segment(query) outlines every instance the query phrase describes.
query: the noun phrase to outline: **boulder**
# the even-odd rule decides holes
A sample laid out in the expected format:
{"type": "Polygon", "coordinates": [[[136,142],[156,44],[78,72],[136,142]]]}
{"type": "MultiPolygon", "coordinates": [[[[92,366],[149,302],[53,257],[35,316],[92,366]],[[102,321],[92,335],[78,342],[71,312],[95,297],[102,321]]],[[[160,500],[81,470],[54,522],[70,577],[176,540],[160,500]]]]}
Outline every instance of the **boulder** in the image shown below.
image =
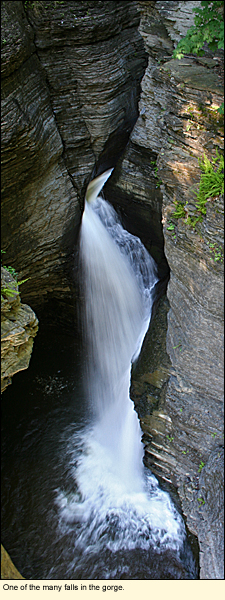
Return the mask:
{"type": "Polygon", "coordinates": [[[3,392],[12,381],[12,377],[15,373],[28,368],[32,352],[34,339],[38,330],[38,320],[32,309],[27,305],[21,303],[17,282],[6,269],[1,268],[1,391],[3,392]]]}

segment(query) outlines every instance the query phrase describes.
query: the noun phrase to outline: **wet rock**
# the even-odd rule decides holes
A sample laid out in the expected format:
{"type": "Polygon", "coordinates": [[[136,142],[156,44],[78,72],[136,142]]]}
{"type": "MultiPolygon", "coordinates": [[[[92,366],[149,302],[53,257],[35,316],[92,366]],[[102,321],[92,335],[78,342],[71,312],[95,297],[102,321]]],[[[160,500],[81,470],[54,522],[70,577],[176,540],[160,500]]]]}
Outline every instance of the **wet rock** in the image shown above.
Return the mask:
{"type": "Polygon", "coordinates": [[[1,363],[2,367],[1,372],[1,391],[5,390],[12,380],[12,376],[19,371],[28,368],[32,352],[33,344],[38,328],[38,320],[32,309],[27,304],[21,304],[17,283],[7,270],[1,268],[1,363]]]}
{"type": "Polygon", "coordinates": [[[183,480],[182,487],[183,505],[192,503],[192,511],[188,515],[188,524],[192,531],[194,528],[197,532],[201,550],[200,557],[201,579],[224,579],[224,512],[223,508],[224,502],[224,448],[220,445],[216,445],[214,449],[210,454],[206,464],[201,463],[201,470],[197,485],[193,485],[193,481],[189,477],[189,482],[183,480]]]}
{"type": "MultiPolygon", "coordinates": [[[[47,295],[54,290],[56,297],[65,290],[70,290],[63,272],[68,246],[72,242],[63,243],[63,237],[67,231],[68,239],[72,223],[76,232],[80,219],[80,211],[76,193],[72,185],[61,157],[63,150],[63,145],[56,126],[43,71],[32,45],[29,49],[29,55],[21,65],[3,79],[2,94],[2,246],[7,253],[8,264],[14,264],[20,278],[26,279],[32,267],[33,280],[27,281],[24,285],[24,298],[29,298],[30,303],[40,306],[47,295]]],[[[4,6],[4,14],[7,14],[7,25],[12,18],[12,26],[17,23],[17,10],[8,15],[8,8],[12,4],[6,2],[4,6]]],[[[13,53],[13,39],[10,38],[10,52],[13,53]]],[[[17,2],[13,4],[21,5],[17,2]]]]}
{"type": "Polygon", "coordinates": [[[32,269],[33,281],[27,281],[24,285],[23,296],[39,312],[47,301],[54,300],[60,302],[65,319],[72,318],[74,311],[74,291],[77,296],[77,259],[76,250],[85,189],[102,154],[103,169],[113,166],[118,156],[123,150],[138,113],[137,106],[140,82],[146,63],[143,40],[138,32],[139,12],[137,2],[92,2],[80,1],[67,3],[44,2],[26,3],[26,11],[22,2],[2,2],[2,34],[3,38],[2,85],[2,244],[9,264],[14,264],[21,278],[26,278],[32,269]]]}
{"type": "MultiPolygon", "coordinates": [[[[162,219],[166,256],[170,269],[170,278],[167,295],[170,303],[166,348],[172,364],[170,375],[159,393],[156,387],[150,387],[159,366],[149,364],[149,371],[144,376],[144,382],[137,381],[135,386],[146,385],[146,389],[136,387],[141,396],[134,393],[134,400],[141,419],[146,447],[145,461],[155,474],[174,484],[177,488],[190,529],[200,539],[200,578],[222,578],[222,562],[217,559],[221,545],[212,530],[212,522],[209,509],[204,507],[204,525],[201,534],[199,522],[195,516],[195,504],[203,465],[207,465],[217,446],[223,444],[223,215],[222,197],[208,199],[206,207],[206,214],[195,228],[187,225],[187,217],[196,215],[196,197],[201,173],[198,160],[205,153],[211,160],[223,147],[223,124],[217,109],[223,101],[222,77],[216,66],[221,60],[206,55],[206,60],[199,63],[194,57],[187,57],[179,61],[171,58],[174,45],[180,38],[181,29],[179,24],[182,10],[191,11],[190,3],[141,2],[142,14],[140,28],[149,56],[148,66],[142,81],[142,91],[139,106],[139,117],[131,135],[129,147],[119,168],[119,173],[114,172],[115,189],[126,188],[127,202],[135,196],[136,211],[141,210],[144,203],[157,213],[155,198],[150,185],[146,185],[146,164],[150,165],[154,157],[162,198],[158,208],[158,218],[162,219]],[[173,216],[176,202],[181,202],[185,208],[185,217],[176,220],[173,216]],[[133,182],[136,176],[141,191],[134,185],[134,192],[126,183],[127,172],[132,174],[133,182]],[[158,403],[147,403],[147,394],[157,398],[158,403]],[[209,539],[210,550],[206,551],[209,539]]],[[[219,493],[215,497],[215,511],[221,516],[222,499],[219,493]]],[[[210,496],[210,486],[208,477],[204,484],[210,496]]]]}
{"type": "Polygon", "coordinates": [[[217,579],[224,578],[224,513],[223,509],[224,503],[224,448],[218,445],[211,454],[204,468],[201,473],[199,481],[199,488],[197,501],[199,505],[198,516],[198,537],[201,542],[202,550],[200,557],[201,575],[202,579],[217,579]]]}

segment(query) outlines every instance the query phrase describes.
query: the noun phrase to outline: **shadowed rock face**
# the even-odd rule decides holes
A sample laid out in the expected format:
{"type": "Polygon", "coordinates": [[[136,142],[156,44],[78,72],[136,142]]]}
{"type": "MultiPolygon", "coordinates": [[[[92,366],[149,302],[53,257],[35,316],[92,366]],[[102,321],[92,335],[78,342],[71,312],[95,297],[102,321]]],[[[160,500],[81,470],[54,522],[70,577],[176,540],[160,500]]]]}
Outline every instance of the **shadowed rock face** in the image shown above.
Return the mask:
{"type": "MultiPolygon", "coordinates": [[[[222,506],[221,491],[222,434],[223,264],[210,249],[223,247],[223,205],[221,197],[208,202],[206,216],[196,229],[189,228],[184,219],[177,219],[172,230],[168,228],[173,220],[175,201],[184,203],[187,216],[195,213],[195,194],[200,178],[198,158],[205,152],[210,159],[223,146],[221,120],[215,109],[222,103],[222,88],[219,69],[220,57],[215,62],[210,55],[197,61],[192,56],[176,62],[171,57],[174,45],[193,22],[192,8],[200,2],[139,2],[142,14],[139,30],[143,41],[137,31],[139,17],[136,2],[80,2],[62,4],[37,2],[24,13],[22,2],[2,2],[3,43],[2,52],[3,83],[2,130],[3,169],[2,238],[8,264],[13,264],[23,277],[33,276],[24,286],[23,296],[34,307],[40,307],[46,299],[53,297],[68,308],[71,303],[73,253],[78,234],[85,188],[91,176],[112,167],[120,159],[111,179],[106,185],[106,195],[121,211],[125,224],[131,232],[139,235],[157,261],[161,278],[167,281],[170,268],[167,350],[170,358],[148,365],[141,381],[141,391],[147,399],[141,415],[146,447],[146,463],[157,474],[177,487],[189,528],[199,537],[201,578],[223,578],[222,506]],[[125,152],[121,156],[136,118],[139,84],[146,63],[143,40],[149,59],[142,86],[138,118],[125,152]],[[164,238],[166,259],[163,252],[164,238]]],[[[137,410],[142,411],[142,399],[138,399],[137,410]]]]}
{"type": "Polygon", "coordinates": [[[137,104],[140,82],[146,63],[143,41],[138,31],[139,16],[136,2],[67,2],[63,4],[52,2],[32,2],[25,13],[22,2],[2,2],[3,51],[2,56],[2,164],[2,247],[7,251],[6,260],[13,265],[23,278],[29,276],[32,268],[32,279],[24,284],[23,299],[28,298],[32,306],[39,309],[46,300],[53,298],[72,310],[71,296],[74,283],[74,251],[78,235],[85,189],[98,160],[107,168],[114,165],[125,146],[133,124],[137,117],[137,104]]]}
{"type": "MultiPolygon", "coordinates": [[[[147,222],[148,246],[161,268],[161,274],[165,273],[165,258],[158,256],[150,223],[162,219],[165,253],[170,269],[170,279],[167,293],[170,304],[166,345],[172,365],[169,369],[166,359],[153,366],[150,362],[134,386],[134,399],[141,419],[146,447],[146,463],[156,474],[177,486],[190,530],[198,536],[200,547],[200,577],[211,579],[223,577],[223,558],[222,517],[222,495],[216,493],[214,512],[206,509],[207,499],[211,497],[212,489],[208,475],[204,481],[204,504],[200,501],[201,476],[211,468],[212,457],[220,452],[223,441],[223,258],[215,260],[217,251],[223,255],[223,197],[208,200],[205,218],[194,229],[187,225],[186,217],[195,213],[196,198],[194,193],[198,188],[200,179],[199,156],[215,157],[215,151],[223,149],[223,135],[222,120],[217,111],[223,100],[223,87],[220,72],[220,56],[215,60],[209,55],[196,61],[192,56],[178,61],[170,58],[175,44],[184,33],[184,13],[189,16],[186,22],[187,28],[191,25],[191,9],[199,2],[140,2],[142,13],[140,28],[149,56],[148,65],[141,85],[142,89],[139,105],[139,117],[133,129],[127,149],[112,177],[106,185],[107,194],[116,205],[118,197],[128,223],[130,212],[136,215],[135,225],[147,222]],[[174,219],[175,201],[185,204],[186,219],[174,219]],[[153,186],[155,166],[161,185],[156,195],[153,186]],[[221,525],[218,536],[217,520],[213,521],[213,513],[218,513],[221,525]],[[201,527],[203,511],[203,530],[201,527]]],[[[219,458],[216,473],[216,489],[222,486],[221,458],[219,458]]]]}

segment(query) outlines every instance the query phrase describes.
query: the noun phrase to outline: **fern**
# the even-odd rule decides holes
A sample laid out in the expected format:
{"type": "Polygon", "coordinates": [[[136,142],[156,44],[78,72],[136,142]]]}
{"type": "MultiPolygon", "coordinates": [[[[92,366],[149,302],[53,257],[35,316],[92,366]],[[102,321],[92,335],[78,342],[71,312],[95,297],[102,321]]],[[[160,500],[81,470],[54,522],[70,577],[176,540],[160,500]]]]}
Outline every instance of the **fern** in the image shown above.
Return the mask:
{"type": "Polygon", "coordinates": [[[200,180],[199,190],[198,194],[196,191],[197,198],[197,202],[196,207],[202,214],[206,214],[206,207],[205,207],[207,200],[211,197],[213,198],[220,195],[220,194],[224,193],[224,157],[216,151],[216,157],[211,161],[204,155],[203,159],[199,158],[199,164],[202,172],[200,180]]]}

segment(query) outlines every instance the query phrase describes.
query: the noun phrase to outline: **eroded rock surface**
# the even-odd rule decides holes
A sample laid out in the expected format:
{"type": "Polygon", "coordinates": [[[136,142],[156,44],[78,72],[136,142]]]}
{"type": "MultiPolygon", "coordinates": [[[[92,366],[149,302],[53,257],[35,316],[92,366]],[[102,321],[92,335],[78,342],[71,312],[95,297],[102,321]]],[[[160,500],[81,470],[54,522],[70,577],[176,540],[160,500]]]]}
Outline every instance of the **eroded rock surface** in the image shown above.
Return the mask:
{"type": "Polygon", "coordinates": [[[14,374],[24,369],[28,368],[32,352],[34,339],[38,330],[38,320],[32,309],[27,305],[21,303],[18,291],[18,286],[15,280],[7,270],[1,267],[1,360],[1,391],[3,392],[10,383],[14,374]]]}
{"type": "Polygon", "coordinates": [[[143,41],[138,31],[139,15],[137,2],[41,2],[26,3],[26,12],[22,1],[2,2],[2,240],[2,246],[7,252],[7,264],[14,264],[22,279],[28,277],[32,268],[32,281],[28,280],[24,285],[23,296],[38,310],[46,300],[53,298],[68,307],[63,312],[73,311],[72,292],[74,284],[74,250],[77,241],[85,189],[99,158],[103,154],[101,161],[108,168],[122,150],[138,114],[137,106],[140,83],[146,64],[146,58],[143,41]]]}
{"type": "Polygon", "coordinates": [[[146,462],[154,472],[177,486],[190,529],[199,537],[201,577],[211,579],[223,577],[220,555],[222,548],[221,528],[212,523],[217,517],[222,524],[221,509],[222,383],[223,321],[223,266],[221,258],[215,260],[223,244],[223,205],[221,197],[208,202],[206,217],[192,230],[184,219],[173,220],[175,202],[184,202],[187,217],[195,215],[195,195],[200,179],[199,157],[205,152],[210,159],[223,146],[221,118],[216,110],[224,98],[220,70],[220,57],[207,56],[197,61],[191,56],[175,62],[172,58],[174,45],[193,23],[192,6],[199,6],[201,2],[138,2],[142,12],[140,31],[143,41],[137,32],[138,14],[136,2],[79,2],[66,3],[38,2],[25,13],[21,2],[2,2],[3,41],[3,128],[2,138],[3,160],[3,203],[2,207],[3,243],[10,264],[16,256],[16,268],[25,279],[32,271],[33,279],[24,284],[25,293],[34,307],[50,297],[67,301],[71,293],[70,271],[72,254],[79,230],[84,190],[91,174],[101,164],[110,167],[115,155],[115,135],[119,131],[125,140],[137,115],[138,86],[145,66],[144,42],[148,57],[148,66],[143,79],[138,119],[126,150],[106,187],[109,199],[120,206],[130,230],[140,236],[157,261],[160,276],[166,280],[170,268],[167,350],[170,360],[147,371],[135,391],[141,400],[144,385],[148,387],[141,417],[146,447],[146,462]],[[211,475],[214,468],[215,503],[212,511],[212,490],[211,475]],[[163,252],[164,237],[166,259],[163,252]]]}
{"type": "MultiPolygon", "coordinates": [[[[175,44],[185,32],[181,26],[183,10],[188,13],[187,28],[191,25],[191,9],[198,2],[140,2],[142,13],[140,28],[150,59],[142,83],[142,92],[139,104],[139,118],[132,132],[128,148],[109,185],[111,196],[122,195],[126,212],[134,201],[137,220],[145,217],[143,205],[148,206],[156,218],[162,219],[166,256],[170,269],[168,292],[170,307],[168,314],[167,349],[172,365],[168,374],[167,388],[165,368],[153,367],[134,387],[138,409],[142,422],[146,447],[146,462],[154,472],[177,487],[190,530],[198,536],[200,547],[200,578],[223,578],[223,561],[217,558],[223,547],[222,531],[223,521],[222,497],[219,491],[215,498],[215,510],[220,518],[219,535],[210,515],[210,508],[198,500],[203,476],[217,451],[223,444],[223,223],[224,214],[223,198],[208,199],[206,216],[194,227],[188,226],[186,217],[196,215],[196,196],[201,174],[198,159],[205,154],[210,159],[223,149],[223,121],[217,110],[223,101],[223,84],[221,76],[221,57],[207,56],[197,60],[192,56],[176,61],[171,56],[175,44]],[[160,181],[160,193],[157,206],[156,195],[152,195],[151,182],[151,164],[155,160],[153,170],[160,181]],[[175,219],[173,215],[177,201],[185,206],[185,218],[175,219]],[[201,529],[203,511],[204,521],[201,529]],[[140,397],[137,402],[137,391],[140,397]]],[[[161,269],[160,254],[154,253],[154,240],[149,226],[149,248],[161,269]]],[[[205,496],[210,497],[211,486],[208,476],[204,481],[205,496]]],[[[216,473],[217,488],[221,487],[220,458],[216,473]]]]}

